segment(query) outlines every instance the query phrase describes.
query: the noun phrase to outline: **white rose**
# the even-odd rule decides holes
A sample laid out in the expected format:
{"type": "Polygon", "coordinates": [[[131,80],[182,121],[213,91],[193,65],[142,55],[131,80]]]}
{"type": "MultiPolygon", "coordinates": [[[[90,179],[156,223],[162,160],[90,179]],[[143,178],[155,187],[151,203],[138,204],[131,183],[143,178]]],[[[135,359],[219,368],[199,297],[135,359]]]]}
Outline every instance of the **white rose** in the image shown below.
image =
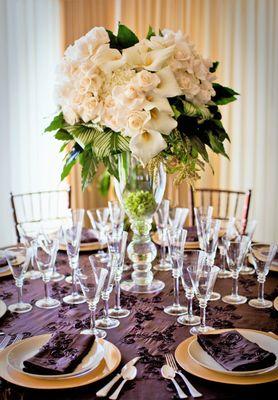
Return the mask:
{"type": "Polygon", "coordinates": [[[142,109],[144,104],[146,101],[145,97],[142,93],[137,91],[135,87],[131,84],[126,84],[128,85],[123,85],[114,87],[112,91],[112,96],[116,104],[121,108],[123,108],[123,113],[125,107],[129,110],[135,110],[142,109]]]}
{"type": "Polygon", "coordinates": [[[76,40],[74,44],[69,46],[66,50],[65,52],[65,56],[71,60],[75,61],[79,61],[83,59],[88,58],[92,53],[92,49],[86,37],[82,36],[80,39],[76,40]]]}
{"type": "Polygon", "coordinates": [[[95,48],[102,44],[109,43],[110,41],[109,36],[105,29],[102,27],[94,27],[93,29],[88,32],[85,36],[88,39],[93,42],[95,48]]]}
{"type": "Polygon", "coordinates": [[[198,81],[192,76],[191,75],[184,72],[179,72],[181,73],[176,74],[177,80],[183,92],[188,99],[191,99],[198,93],[200,89],[198,81]]]}
{"type": "Polygon", "coordinates": [[[145,92],[151,91],[152,90],[156,87],[157,87],[160,82],[160,79],[156,73],[152,73],[148,71],[144,70],[140,71],[142,72],[137,73],[133,81],[135,85],[135,89],[136,88],[145,92]]]}
{"type": "Polygon", "coordinates": [[[126,135],[131,136],[140,132],[143,128],[145,124],[150,118],[150,113],[145,111],[132,111],[129,115],[127,119],[127,124],[126,129],[125,131],[126,135]]]}
{"type": "Polygon", "coordinates": [[[86,123],[98,117],[100,117],[100,115],[102,108],[102,104],[95,97],[91,96],[87,96],[82,103],[79,113],[83,121],[86,123]]]}
{"type": "Polygon", "coordinates": [[[66,105],[62,107],[62,110],[65,121],[70,125],[72,125],[76,124],[79,120],[79,118],[77,114],[73,109],[73,108],[67,105],[66,105]]]}
{"type": "Polygon", "coordinates": [[[199,79],[202,80],[206,80],[209,71],[208,69],[202,60],[197,58],[197,59],[194,60],[193,68],[195,76],[199,79]]]}
{"type": "Polygon", "coordinates": [[[83,95],[90,91],[89,90],[91,85],[91,79],[88,77],[84,76],[80,81],[81,82],[77,82],[76,85],[77,90],[79,90],[80,94],[83,95]]]}

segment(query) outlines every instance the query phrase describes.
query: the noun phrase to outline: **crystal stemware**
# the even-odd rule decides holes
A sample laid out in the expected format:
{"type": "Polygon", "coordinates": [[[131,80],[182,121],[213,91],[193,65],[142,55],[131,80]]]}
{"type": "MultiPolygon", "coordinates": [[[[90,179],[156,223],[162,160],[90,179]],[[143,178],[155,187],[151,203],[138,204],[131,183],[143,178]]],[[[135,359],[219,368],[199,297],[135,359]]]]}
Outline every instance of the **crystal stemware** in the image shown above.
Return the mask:
{"type": "Polygon", "coordinates": [[[158,209],[154,215],[154,218],[156,225],[160,244],[161,252],[159,263],[154,266],[153,268],[158,271],[166,271],[171,270],[171,263],[167,260],[166,253],[166,247],[168,242],[167,237],[167,228],[169,216],[169,209],[170,201],[165,199],[161,203],[158,209]]]}
{"type": "Polygon", "coordinates": [[[69,210],[70,217],[67,220],[62,226],[64,240],[66,244],[67,253],[70,267],[72,272],[72,293],[69,295],[64,297],[63,301],[68,304],[80,304],[86,301],[83,295],[78,293],[76,279],[76,273],[79,266],[79,255],[81,236],[82,229],[84,216],[84,209],[77,209],[75,210],[69,210]]]}
{"type": "Polygon", "coordinates": [[[230,218],[227,224],[226,230],[224,234],[221,238],[218,239],[218,247],[220,254],[221,259],[220,270],[218,274],[218,278],[222,279],[229,278],[233,275],[232,274],[226,267],[227,266],[226,255],[227,246],[229,245],[230,240],[235,239],[236,235],[237,237],[237,232],[235,226],[235,218],[233,217],[231,218],[230,218]]]}
{"type": "Polygon", "coordinates": [[[232,295],[227,295],[222,298],[222,301],[229,304],[242,304],[246,302],[247,298],[238,294],[238,281],[239,273],[242,267],[243,262],[250,243],[249,237],[241,236],[236,239],[236,241],[230,241],[228,246],[226,255],[227,259],[228,267],[232,273],[233,282],[232,291],[232,295]]]}
{"type": "Polygon", "coordinates": [[[273,306],[273,301],[265,300],[264,295],[264,287],[265,281],[269,271],[270,266],[276,254],[278,246],[274,243],[270,245],[260,245],[256,244],[251,247],[251,251],[253,259],[259,285],[258,292],[258,299],[252,299],[247,303],[253,307],[262,309],[263,308],[269,308],[273,306]]]}
{"type": "Polygon", "coordinates": [[[180,268],[181,264],[180,261],[183,256],[185,243],[186,241],[187,231],[179,228],[180,229],[168,229],[169,252],[172,264],[172,275],[174,283],[174,303],[171,305],[164,308],[164,313],[171,315],[179,316],[187,313],[187,307],[180,305],[179,294],[179,282],[181,274],[181,270],[180,268]]]}
{"type": "Polygon", "coordinates": [[[125,213],[121,206],[120,206],[119,202],[115,201],[108,201],[108,206],[111,224],[112,225],[112,229],[117,229],[121,228],[123,230],[124,221],[125,213]]]}
{"type": "Polygon", "coordinates": [[[107,274],[101,293],[101,297],[104,302],[104,316],[96,321],[97,328],[106,329],[111,329],[116,327],[121,323],[116,319],[109,317],[109,301],[110,295],[113,289],[114,282],[116,270],[116,266],[114,262],[112,262],[112,256],[108,255],[107,259],[100,258],[95,255],[91,255],[89,258],[91,265],[97,269],[99,268],[103,268],[107,270],[107,274]]]}
{"type": "Polygon", "coordinates": [[[41,278],[41,272],[35,269],[34,254],[32,247],[31,242],[37,238],[39,233],[39,224],[35,224],[32,224],[32,229],[31,229],[27,231],[24,226],[23,224],[18,224],[17,227],[20,237],[20,242],[25,246],[29,248],[30,248],[30,253],[31,257],[29,265],[27,268],[27,272],[25,274],[25,279],[29,279],[33,280],[41,278]]]}
{"type": "Polygon", "coordinates": [[[253,267],[248,265],[248,253],[250,253],[250,248],[251,244],[257,225],[257,221],[255,220],[248,220],[250,221],[242,220],[244,221],[240,221],[239,228],[239,233],[241,236],[245,236],[249,237],[250,241],[249,245],[243,265],[240,272],[240,275],[251,275],[255,272],[253,267]]]}
{"type": "Polygon", "coordinates": [[[194,207],[195,222],[196,224],[199,246],[201,250],[204,250],[203,237],[203,231],[204,233],[206,227],[205,222],[209,222],[212,218],[213,211],[213,207],[209,206],[207,209],[203,207],[194,207]]]}
{"type": "Polygon", "coordinates": [[[15,284],[18,289],[18,301],[16,304],[12,304],[8,306],[9,311],[19,313],[24,313],[30,311],[32,308],[31,304],[22,302],[22,290],[26,272],[31,258],[32,253],[31,252],[31,248],[23,245],[18,245],[20,246],[8,248],[4,250],[4,254],[15,281],[15,284]]]}
{"type": "Polygon", "coordinates": [[[115,268],[116,268],[114,280],[115,280],[115,306],[109,310],[109,316],[113,318],[122,318],[127,317],[130,313],[130,311],[121,307],[120,297],[121,293],[120,283],[122,276],[124,260],[126,249],[127,240],[128,234],[127,232],[121,232],[115,228],[111,233],[108,234],[108,246],[110,254],[112,259],[112,263],[115,263],[115,268]]]}
{"type": "Polygon", "coordinates": [[[185,292],[185,296],[187,300],[187,308],[188,306],[187,314],[180,316],[177,320],[180,324],[192,326],[200,324],[200,317],[193,314],[193,305],[194,291],[192,282],[189,274],[188,269],[190,265],[194,265],[200,266],[205,261],[206,255],[205,251],[195,250],[186,250],[181,261],[181,281],[185,292]]]}
{"type": "Polygon", "coordinates": [[[57,239],[51,240],[40,234],[36,241],[32,241],[32,246],[34,250],[34,255],[37,265],[39,269],[42,274],[42,278],[44,285],[45,297],[36,301],[35,305],[40,308],[46,309],[50,309],[58,307],[60,305],[60,301],[49,296],[49,290],[48,285],[50,281],[52,270],[56,259],[59,242],[57,239]]]}
{"type": "Polygon", "coordinates": [[[92,264],[85,263],[79,267],[77,274],[77,280],[81,288],[89,308],[90,314],[90,325],[89,329],[84,329],[79,333],[84,334],[90,334],[94,335],[99,338],[104,338],[108,334],[103,330],[96,328],[96,309],[99,302],[104,283],[108,272],[105,268],[97,268],[92,264]]]}
{"type": "Polygon", "coordinates": [[[172,207],[170,208],[169,209],[169,214],[168,223],[170,228],[173,229],[181,229],[183,228],[187,217],[189,212],[189,210],[188,208],[180,207],[172,207]]]}
{"type": "Polygon", "coordinates": [[[209,332],[215,328],[206,325],[206,311],[207,303],[210,298],[219,270],[219,267],[214,266],[212,267],[205,261],[188,267],[188,271],[191,279],[194,291],[199,301],[199,304],[201,316],[201,323],[199,326],[195,326],[191,328],[190,333],[194,335],[197,334],[201,334],[209,332]]]}
{"type": "Polygon", "coordinates": [[[94,231],[97,237],[99,243],[101,247],[101,250],[98,251],[97,255],[105,260],[107,260],[107,256],[108,257],[106,253],[103,249],[107,244],[106,233],[107,233],[108,225],[109,212],[109,208],[105,207],[101,207],[103,208],[99,208],[88,210],[87,211],[91,224],[92,228],[94,231]]]}

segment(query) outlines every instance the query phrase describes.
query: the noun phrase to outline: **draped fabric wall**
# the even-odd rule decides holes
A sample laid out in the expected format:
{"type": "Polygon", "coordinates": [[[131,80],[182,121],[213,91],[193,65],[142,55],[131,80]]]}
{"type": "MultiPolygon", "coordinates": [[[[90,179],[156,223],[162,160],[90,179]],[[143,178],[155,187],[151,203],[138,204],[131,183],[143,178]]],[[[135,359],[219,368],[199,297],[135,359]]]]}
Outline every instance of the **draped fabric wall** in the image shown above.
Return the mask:
{"type": "MultiPolygon", "coordinates": [[[[221,62],[217,74],[219,82],[234,88],[242,94],[236,103],[223,107],[224,124],[231,137],[231,145],[227,148],[231,161],[212,155],[211,162],[215,171],[214,176],[208,166],[198,185],[202,186],[241,189],[253,189],[251,213],[260,223],[256,239],[268,241],[278,239],[278,215],[275,204],[278,193],[278,172],[277,165],[278,143],[278,115],[277,111],[278,105],[277,93],[278,83],[278,0],[273,0],[98,0],[62,0],[64,12],[63,17],[66,46],[94,26],[104,26],[114,29],[118,20],[128,25],[141,37],[145,36],[150,24],[156,29],[167,27],[176,30],[180,29],[189,35],[199,51],[205,56],[221,62]]],[[[79,175],[75,170],[71,177],[71,183],[75,190],[76,205],[90,207],[105,203],[106,199],[100,199],[94,185],[82,195],[80,188],[79,175]]],[[[170,176],[166,196],[176,204],[187,204],[187,187],[184,183],[178,188],[173,188],[170,176]]]]}

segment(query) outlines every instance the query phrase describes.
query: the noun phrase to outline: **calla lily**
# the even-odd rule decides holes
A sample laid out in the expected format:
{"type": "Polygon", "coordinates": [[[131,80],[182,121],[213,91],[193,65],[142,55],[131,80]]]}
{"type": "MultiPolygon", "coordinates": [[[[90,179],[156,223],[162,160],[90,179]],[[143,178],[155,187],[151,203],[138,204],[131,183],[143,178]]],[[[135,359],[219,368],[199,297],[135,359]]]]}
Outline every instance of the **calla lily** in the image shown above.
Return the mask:
{"type": "Polygon", "coordinates": [[[153,109],[155,108],[159,110],[161,112],[165,112],[169,114],[170,115],[174,115],[173,111],[171,107],[167,98],[162,97],[158,95],[153,92],[150,92],[146,97],[146,103],[144,107],[144,109],[148,111],[153,109]]]}
{"type": "Polygon", "coordinates": [[[142,67],[144,63],[148,49],[145,44],[138,44],[133,46],[132,46],[123,50],[123,56],[125,60],[126,63],[135,67],[142,67]]]}
{"type": "Polygon", "coordinates": [[[174,52],[175,47],[174,45],[166,48],[153,50],[146,53],[145,59],[144,62],[144,68],[148,70],[153,72],[158,71],[161,69],[173,54],[174,52]]]}
{"type": "Polygon", "coordinates": [[[112,49],[107,45],[102,45],[97,51],[94,57],[93,58],[95,65],[99,67],[104,73],[109,74],[121,66],[125,63],[125,59],[117,49],[112,49]]]}
{"type": "Polygon", "coordinates": [[[144,166],[154,157],[167,147],[167,144],[160,133],[160,132],[154,130],[148,129],[138,134],[131,138],[129,145],[132,152],[135,157],[141,161],[144,166]]]}
{"type": "Polygon", "coordinates": [[[159,112],[158,109],[154,108],[155,109],[150,110],[151,118],[147,123],[145,126],[148,129],[150,129],[158,131],[166,135],[170,134],[171,131],[177,127],[177,121],[168,114],[169,113],[163,112],[159,112]]]}
{"type": "Polygon", "coordinates": [[[163,97],[174,97],[182,94],[182,92],[174,75],[170,67],[166,67],[156,73],[158,75],[160,79],[160,83],[157,88],[154,89],[154,92],[159,95],[163,97]]]}

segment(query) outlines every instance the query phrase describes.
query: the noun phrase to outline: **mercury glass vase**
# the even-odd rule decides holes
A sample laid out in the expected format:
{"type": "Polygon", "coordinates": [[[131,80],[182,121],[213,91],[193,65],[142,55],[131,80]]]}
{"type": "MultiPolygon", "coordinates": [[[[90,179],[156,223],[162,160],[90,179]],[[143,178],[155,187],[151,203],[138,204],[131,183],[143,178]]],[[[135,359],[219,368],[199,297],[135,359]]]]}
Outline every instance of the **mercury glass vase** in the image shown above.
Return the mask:
{"type": "Polygon", "coordinates": [[[145,167],[138,160],[128,153],[124,153],[119,156],[119,180],[115,180],[115,189],[118,198],[130,220],[133,237],[131,243],[128,245],[127,252],[129,258],[133,263],[133,271],[131,275],[131,279],[122,282],[121,287],[123,290],[134,293],[154,293],[163,289],[165,285],[161,280],[154,279],[152,269],[152,261],[156,258],[157,252],[155,244],[151,241],[150,232],[152,220],[154,214],[161,202],[164,194],[166,183],[166,174],[163,165],[161,164],[151,170],[145,167]]]}

